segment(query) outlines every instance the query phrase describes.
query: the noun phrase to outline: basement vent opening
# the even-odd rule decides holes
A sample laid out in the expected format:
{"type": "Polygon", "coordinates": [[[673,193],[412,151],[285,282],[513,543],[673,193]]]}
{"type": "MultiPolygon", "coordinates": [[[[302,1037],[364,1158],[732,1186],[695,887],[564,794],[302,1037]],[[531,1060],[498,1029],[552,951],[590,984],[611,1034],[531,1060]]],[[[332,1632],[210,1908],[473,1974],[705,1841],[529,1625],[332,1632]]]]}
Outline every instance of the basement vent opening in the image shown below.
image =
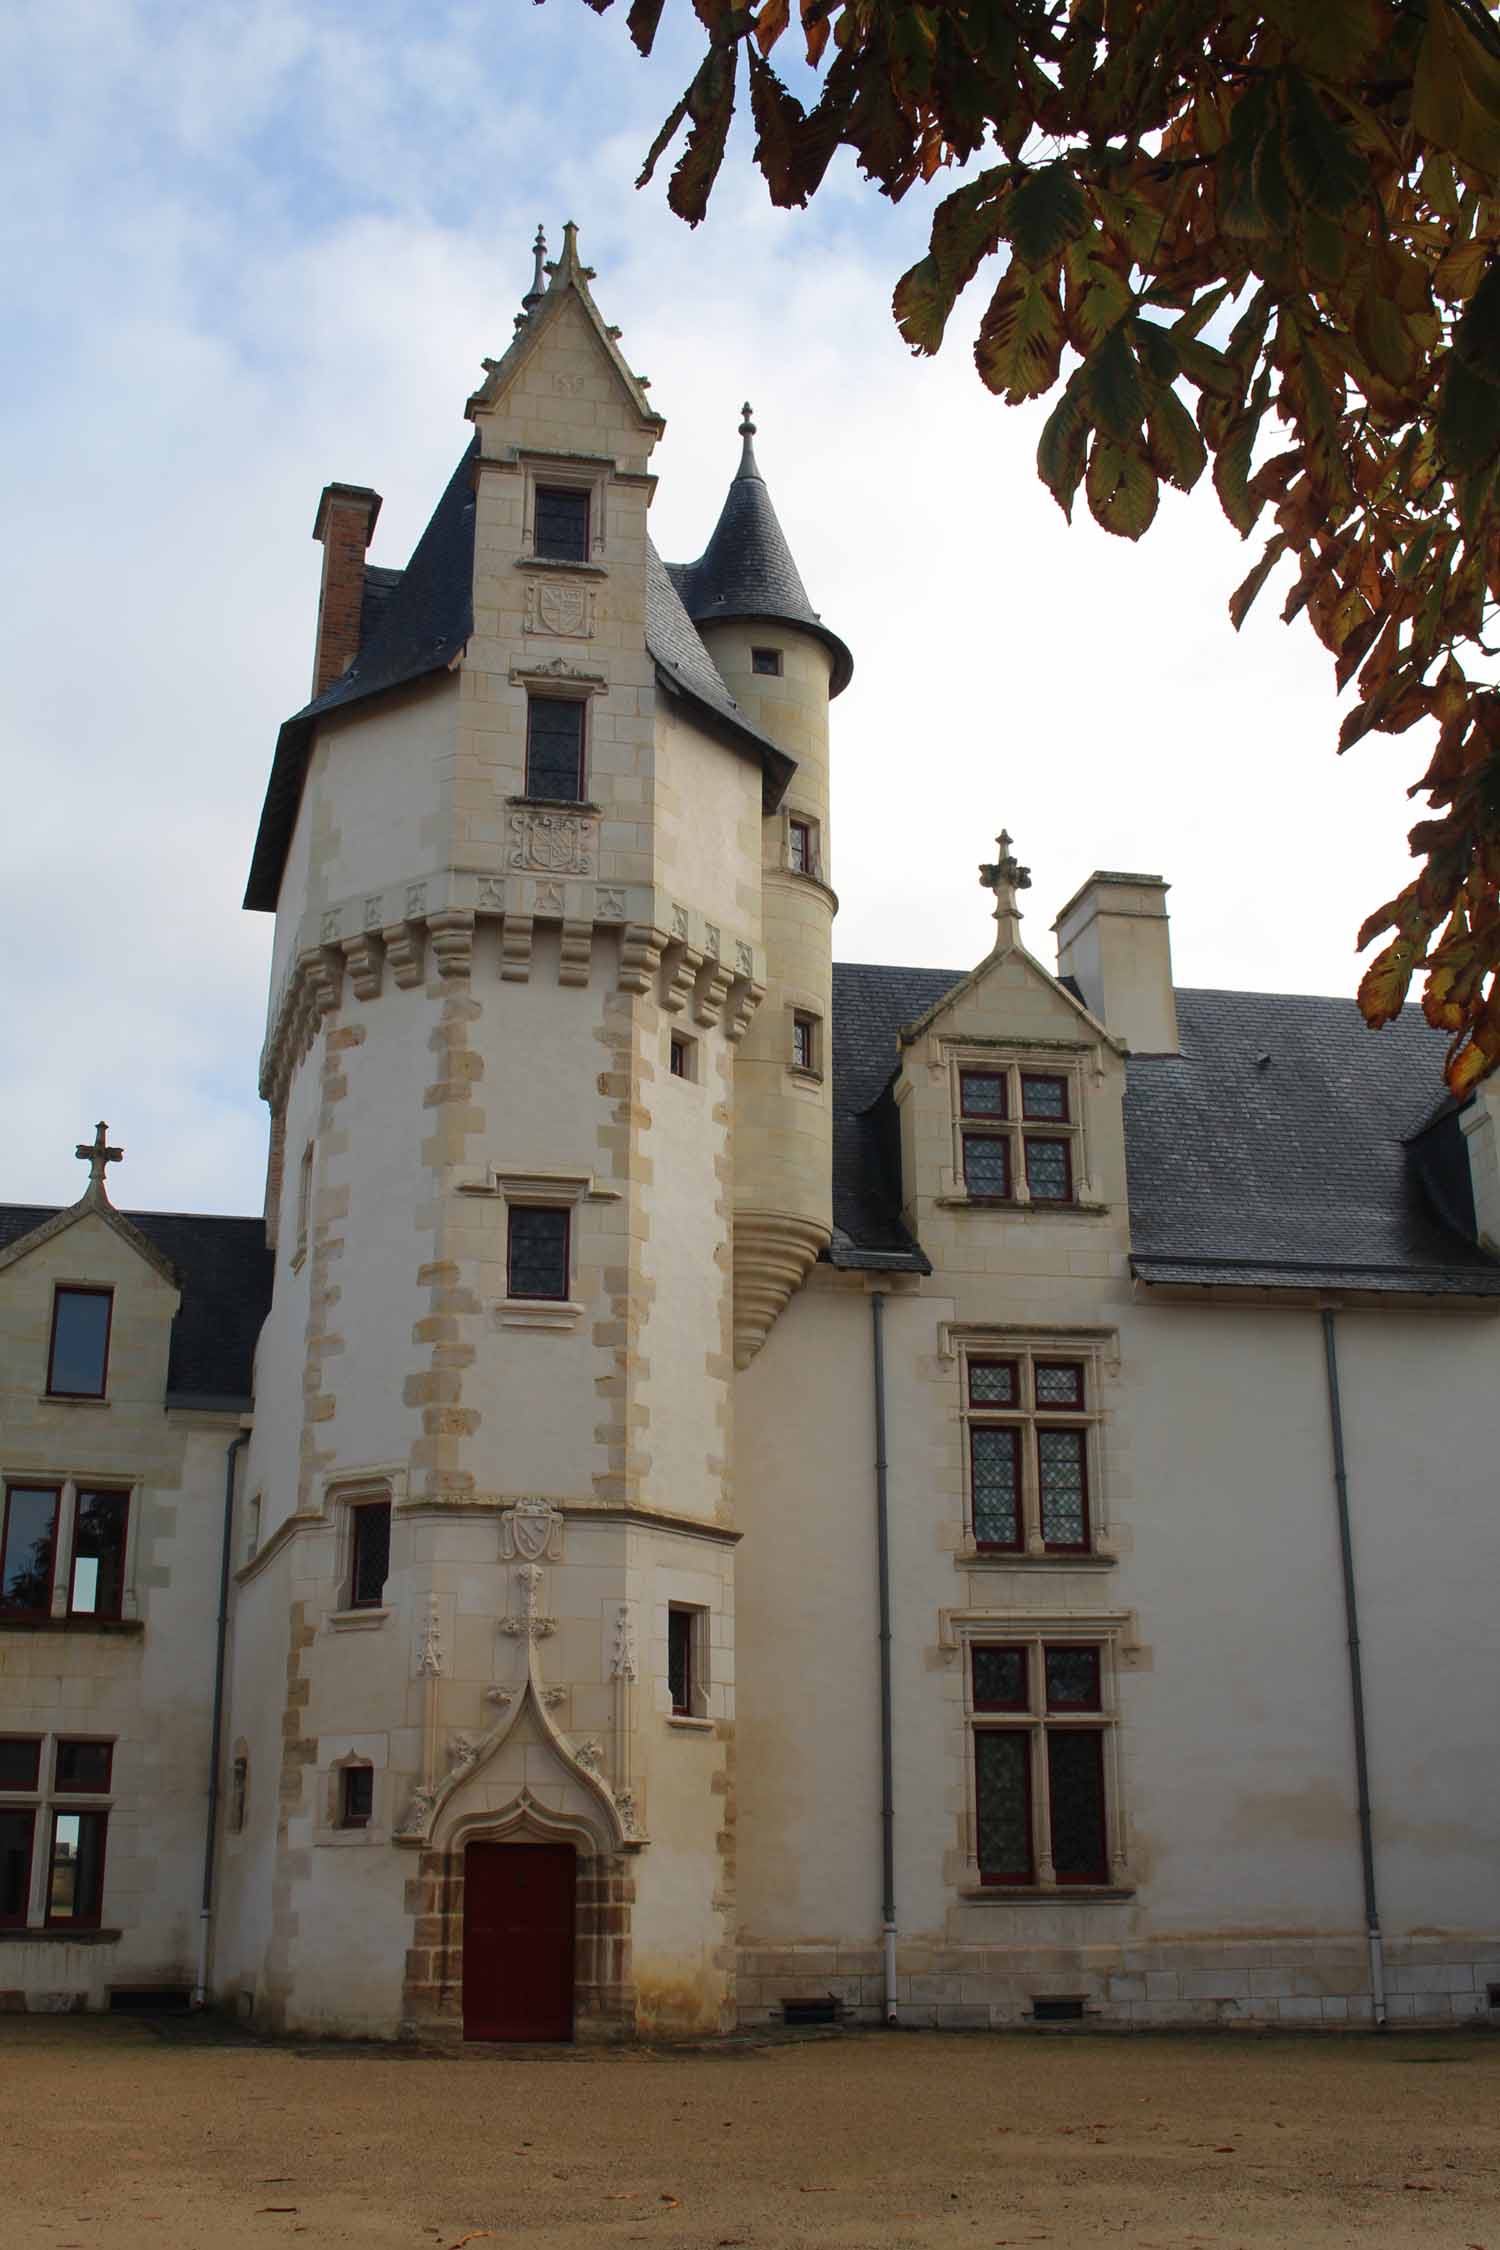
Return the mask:
{"type": "Polygon", "coordinates": [[[839,2020],[839,2002],[835,1995],[830,1995],[822,1998],[800,1999],[785,1999],[782,2004],[783,2022],[787,2027],[802,2027],[837,2024],[839,2020]]]}
{"type": "Polygon", "coordinates": [[[1045,2023],[1078,2022],[1084,2019],[1085,2002],[1082,1997],[1050,1997],[1032,1996],[1032,2015],[1034,2022],[1045,2023]]]}
{"type": "Polygon", "coordinates": [[[189,2012],[191,1998],[190,1989],[185,1986],[155,1986],[151,1987],[113,1987],[109,1992],[109,2012],[139,2014],[176,2014],[189,2012]]]}
{"type": "Polygon", "coordinates": [[[1491,2010],[1500,2010],[1500,1983],[1488,1983],[1487,1988],[1487,2007],[1491,2010]]]}

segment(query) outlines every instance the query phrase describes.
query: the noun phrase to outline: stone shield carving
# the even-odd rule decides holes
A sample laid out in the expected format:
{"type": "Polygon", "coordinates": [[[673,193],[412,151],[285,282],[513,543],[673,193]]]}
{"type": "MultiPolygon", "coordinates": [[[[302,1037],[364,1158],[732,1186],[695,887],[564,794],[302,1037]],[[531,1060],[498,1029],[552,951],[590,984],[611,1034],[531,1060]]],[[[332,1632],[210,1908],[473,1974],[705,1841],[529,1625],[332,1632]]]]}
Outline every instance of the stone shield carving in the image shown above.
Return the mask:
{"type": "Polygon", "coordinates": [[[516,869],[532,869],[554,874],[590,875],[594,871],[597,842],[597,822],[590,817],[572,814],[517,812],[511,816],[509,864],[516,869]]]}
{"type": "Polygon", "coordinates": [[[564,1518],[546,1499],[527,1499],[518,1502],[503,1513],[500,1528],[500,1551],[503,1559],[537,1563],[544,1559],[560,1559],[564,1518]]]}

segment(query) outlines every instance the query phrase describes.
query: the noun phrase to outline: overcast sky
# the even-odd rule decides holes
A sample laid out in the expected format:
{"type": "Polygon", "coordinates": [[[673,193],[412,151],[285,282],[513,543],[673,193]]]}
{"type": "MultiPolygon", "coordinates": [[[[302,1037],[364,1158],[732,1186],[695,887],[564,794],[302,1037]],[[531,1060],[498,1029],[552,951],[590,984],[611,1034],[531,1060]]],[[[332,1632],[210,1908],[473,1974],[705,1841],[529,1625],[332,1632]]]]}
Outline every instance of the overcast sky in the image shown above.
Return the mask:
{"type": "Polygon", "coordinates": [[[467,437],[462,402],[509,338],[536,225],[576,218],[599,303],[666,418],[653,535],[670,559],[701,551],[737,461],[739,401],[754,400],[760,462],[814,602],[855,653],[855,682],[835,708],[833,859],[839,957],[966,968],[992,934],[975,870],[1003,822],[1033,873],[1024,936],[1049,962],[1055,911],[1094,866],[1161,871],[1169,880],[1178,982],[1350,993],[1358,921],[1407,877],[1405,784],[1425,762],[1416,736],[1337,758],[1329,663],[1305,626],[1281,627],[1270,596],[1236,639],[1224,604],[1250,562],[1209,490],[1171,497],[1139,548],[1062,518],[1033,471],[1040,412],[1005,409],[981,390],[968,351],[984,295],[971,292],[937,361],[913,361],[888,318],[891,285],[924,248],[931,195],[891,207],[845,168],[806,213],[771,212],[740,137],[706,225],[690,232],[633,175],[689,69],[695,26],[640,64],[618,10],[599,20],[578,1],[13,0],[0,14],[5,512],[5,895],[13,972],[3,983],[3,1197],[67,1202],[84,1183],[70,1150],[102,1114],[128,1157],[110,1184],[127,1207],[258,1209],[266,1126],[255,1088],[271,921],[239,907],[277,724],[307,697],[320,556],[309,531],[326,480],[373,484],[386,499],[371,559],[403,564],[467,437]]]}

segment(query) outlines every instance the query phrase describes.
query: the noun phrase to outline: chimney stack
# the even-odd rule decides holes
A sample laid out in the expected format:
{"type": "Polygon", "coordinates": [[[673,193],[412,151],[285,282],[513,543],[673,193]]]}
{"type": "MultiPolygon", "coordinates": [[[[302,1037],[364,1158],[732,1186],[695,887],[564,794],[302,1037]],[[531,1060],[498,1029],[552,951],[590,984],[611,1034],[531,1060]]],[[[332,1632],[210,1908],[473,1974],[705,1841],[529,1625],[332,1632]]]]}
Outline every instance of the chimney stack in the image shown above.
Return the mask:
{"type": "Polygon", "coordinates": [[[364,559],[381,506],[381,496],[371,489],[333,482],[323,488],[312,533],[324,550],[316,638],[312,694],[316,697],[348,668],[358,654],[364,589],[364,559]]]}
{"type": "Polygon", "coordinates": [[[1089,1009],[1135,1053],[1178,1053],[1179,1047],[1164,880],[1156,875],[1095,871],[1063,909],[1053,927],[1058,941],[1058,974],[1073,977],[1089,1009]]]}

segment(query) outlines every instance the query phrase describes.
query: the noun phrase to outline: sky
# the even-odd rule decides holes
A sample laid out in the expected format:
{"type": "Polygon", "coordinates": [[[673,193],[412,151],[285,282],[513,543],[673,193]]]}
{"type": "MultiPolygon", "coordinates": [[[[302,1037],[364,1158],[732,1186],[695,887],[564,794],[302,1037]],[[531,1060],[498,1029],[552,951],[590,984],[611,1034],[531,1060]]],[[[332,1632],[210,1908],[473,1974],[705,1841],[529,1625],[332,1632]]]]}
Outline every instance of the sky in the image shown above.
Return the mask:
{"type": "Polygon", "coordinates": [[[1334,756],[1338,712],[1326,656],[1305,625],[1281,626],[1273,586],[1236,637],[1225,604],[1252,561],[1204,485],[1172,495],[1138,547],[1062,517],[1033,468],[1044,405],[1009,410],[982,390],[969,355],[984,284],[962,301],[938,358],[914,361],[890,322],[890,289],[925,248],[931,209],[952,178],[892,206],[844,163],[804,213],[771,210],[739,124],[707,222],[691,231],[634,175],[698,53],[690,11],[644,65],[627,40],[623,4],[600,19],[579,1],[13,0],[0,13],[0,486],[6,522],[0,709],[10,974],[0,987],[0,1197],[67,1203],[85,1184],[71,1151],[103,1116],[127,1157],[110,1187],[125,1208],[256,1211],[261,1201],[267,1119],[255,1092],[272,922],[239,906],[278,723],[307,699],[320,554],[309,533],[324,482],[371,484],[385,497],[371,561],[403,564],[468,436],[462,402],[509,340],[537,225],[577,221],[597,300],[667,421],[652,517],[656,546],[672,560],[701,552],[738,459],[740,401],[754,401],[759,462],[814,603],[855,653],[855,681],[834,708],[832,860],[837,958],[967,968],[992,938],[976,870],[1003,824],[1032,873],[1023,938],[1049,964],[1056,911],[1095,866],[1165,875],[1179,984],[1352,993],[1358,923],[1408,878],[1406,784],[1426,762],[1416,735],[1334,756]]]}

